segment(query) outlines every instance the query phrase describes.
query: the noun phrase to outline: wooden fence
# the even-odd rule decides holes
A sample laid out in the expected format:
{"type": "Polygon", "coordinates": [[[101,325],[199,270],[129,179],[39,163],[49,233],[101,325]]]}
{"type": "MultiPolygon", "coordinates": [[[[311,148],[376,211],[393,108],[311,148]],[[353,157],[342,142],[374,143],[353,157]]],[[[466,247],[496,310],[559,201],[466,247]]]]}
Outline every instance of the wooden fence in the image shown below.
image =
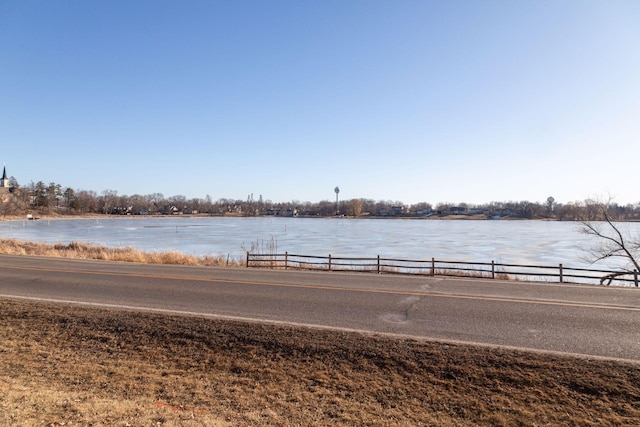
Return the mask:
{"type": "Polygon", "coordinates": [[[432,258],[428,260],[415,260],[374,257],[344,257],[303,255],[284,253],[254,253],[246,252],[246,268],[259,267],[263,268],[360,272],[368,272],[382,274],[412,274],[432,276],[458,276],[510,280],[560,282],[558,283],[590,283],[639,287],[638,271],[628,272],[609,270],[577,268],[567,267],[562,264],[554,265],[527,265],[484,262],[445,261],[432,258]]]}

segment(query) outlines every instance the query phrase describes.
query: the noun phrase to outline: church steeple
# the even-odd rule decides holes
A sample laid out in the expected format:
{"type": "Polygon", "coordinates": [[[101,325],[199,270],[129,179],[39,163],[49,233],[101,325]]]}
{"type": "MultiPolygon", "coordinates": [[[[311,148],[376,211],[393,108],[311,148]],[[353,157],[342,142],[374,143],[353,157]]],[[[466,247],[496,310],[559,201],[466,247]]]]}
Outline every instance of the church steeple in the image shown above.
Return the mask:
{"type": "Polygon", "coordinates": [[[8,188],[10,187],[10,183],[8,177],[7,179],[6,170],[6,164],[3,169],[3,174],[1,179],[0,180],[0,188],[8,188]]]}

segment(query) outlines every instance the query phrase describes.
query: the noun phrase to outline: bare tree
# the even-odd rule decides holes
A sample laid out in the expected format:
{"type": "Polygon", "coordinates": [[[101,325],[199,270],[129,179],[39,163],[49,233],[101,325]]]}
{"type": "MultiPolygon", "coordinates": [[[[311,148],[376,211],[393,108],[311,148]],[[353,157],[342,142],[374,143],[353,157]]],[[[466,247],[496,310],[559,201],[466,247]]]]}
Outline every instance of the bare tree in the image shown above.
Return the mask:
{"type": "Polygon", "coordinates": [[[71,203],[71,207],[75,210],[81,213],[96,212],[98,208],[98,204],[97,195],[94,191],[77,190],[74,198],[71,203]]]}
{"type": "Polygon", "coordinates": [[[627,267],[620,272],[603,277],[600,282],[602,285],[606,280],[608,285],[615,277],[626,274],[640,271],[640,238],[633,238],[621,230],[618,224],[616,224],[610,213],[610,202],[605,203],[591,203],[587,210],[590,218],[596,217],[602,221],[595,222],[590,219],[582,221],[582,232],[599,240],[601,244],[595,248],[589,251],[590,258],[589,261],[593,263],[616,258],[621,258],[627,262],[627,267]]]}
{"type": "Polygon", "coordinates": [[[362,212],[362,208],[363,204],[362,200],[358,199],[352,199],[347,202],[347,215],[355,217],[361,216],[362,212]]]}
{"type": "Polygon", "coordinates": [[[9,197],[4,198],[0,198],[0,215],[4,217],[4,216],[9,215],[19,215],[28,210],[29,202],[28,204],[29,196],[28,191],[19,188],[15,188],[9,197]]]}

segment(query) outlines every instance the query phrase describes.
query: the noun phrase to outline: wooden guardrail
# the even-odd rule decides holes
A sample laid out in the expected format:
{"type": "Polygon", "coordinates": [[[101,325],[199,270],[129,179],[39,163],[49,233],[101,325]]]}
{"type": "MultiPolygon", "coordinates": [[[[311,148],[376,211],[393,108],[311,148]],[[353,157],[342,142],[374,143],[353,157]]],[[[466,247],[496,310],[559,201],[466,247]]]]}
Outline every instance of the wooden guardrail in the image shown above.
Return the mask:
{"type": "Polygon", "coordinates": [[[416,260],[387,258],[379,256],[373,257],[346,257],[303,255],[284,253],[254,253],[246,252],[246,268],[261,268],[338,271],[359,272],[369,272],[381,274],[413,274],[433,276],[458,276],[510,280],[537,281],[557,281],[561,283],[595,283],[608,285],[639,286],[638,271],[631,272],[610,270],[566,267],[562,264],[554,265],[529,265],[488,262],[445,261],[432,258],[428,260],[416,260]]]}

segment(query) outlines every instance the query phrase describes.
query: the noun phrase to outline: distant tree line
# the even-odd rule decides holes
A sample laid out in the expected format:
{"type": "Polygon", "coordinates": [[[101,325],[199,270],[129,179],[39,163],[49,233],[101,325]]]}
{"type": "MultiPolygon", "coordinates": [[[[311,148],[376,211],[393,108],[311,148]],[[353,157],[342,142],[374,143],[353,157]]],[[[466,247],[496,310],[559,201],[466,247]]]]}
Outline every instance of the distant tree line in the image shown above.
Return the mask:
{"type": "MultiPolygon", "coordinates": [[[[181,195],[166,197],[162,193],[121,195],[116,190],[106,190],[99,194],[94,191],[73,189],[56,183],[32,182],[23,187],[11,176],[11,196],[0,203],[0,215],[20,215],[30,212],[45,214],[87,214],[91,213],[115,215],[161,215],[200,214],[220,216],[260,216],[264,215],[326,217],[340,215],[355,217],[436,217],[459,216],[486,218],[547,219],[569,221],[597,221],[606,219],[598,201],[588,200],[577,202],[559,203],[550,198],[544,203],[524,201],[494,202],[482,204],[454,203],[440,203],[434,206],[426,202],[408,205],[398,201],[379,201],[363,198],[337,201],[325,200],[317,202],[273,202],[260,196],[257,200],[251,194],[245,199],[220,198],[214,201],[208,194],[205,198],[187,198],[181,195]]],[[[640,220],[640,203],[623,205],[608,202],[606,213],[608,219],[616,221],[640,220]]]]}

